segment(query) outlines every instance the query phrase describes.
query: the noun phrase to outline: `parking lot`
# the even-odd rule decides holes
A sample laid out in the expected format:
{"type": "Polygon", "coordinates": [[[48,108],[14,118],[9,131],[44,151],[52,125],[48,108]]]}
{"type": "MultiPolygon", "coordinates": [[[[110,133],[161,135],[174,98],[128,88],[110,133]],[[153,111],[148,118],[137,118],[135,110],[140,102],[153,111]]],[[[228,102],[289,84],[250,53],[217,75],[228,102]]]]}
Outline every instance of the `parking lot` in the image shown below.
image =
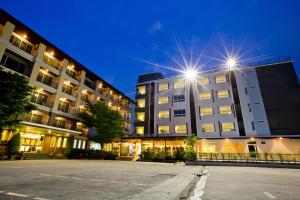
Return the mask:
{"type": "Polygon", "coordinates": [[[80,160],[33,160],[31,161],[6,161],[0,162],[0,199],[28,199],[45,200],[49,199],[53,200],[58,199],[152,199],[175,199],[194,177],[193,173],[202,167],[191,167],[178,164],[133,162],[122,161],[80,160]]]}

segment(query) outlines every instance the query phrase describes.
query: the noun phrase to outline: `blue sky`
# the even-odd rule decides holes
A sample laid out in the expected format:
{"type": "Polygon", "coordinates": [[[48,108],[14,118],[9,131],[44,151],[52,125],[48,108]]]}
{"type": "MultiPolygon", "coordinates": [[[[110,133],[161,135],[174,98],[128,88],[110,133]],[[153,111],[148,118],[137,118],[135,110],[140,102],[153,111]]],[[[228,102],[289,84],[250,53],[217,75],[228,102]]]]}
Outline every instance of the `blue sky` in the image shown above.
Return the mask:
{"type": "Polygon", "coordinates": [[[224,46],[230,51],[235,52],[240,48],[240,54],[245,54],[242,59],[249,59],[259,56],[266,58],[289,54],[293,58],[298,74],[300,74],[300,1],[296,0],[252,0],[242,1],[238,0],[192,1],[92,1],[61,0],[41,1],[29,0],[25,1],[1,0],[0,6],[41,35],[59,47],[71,56],[125,93],[132,94],[135,90],[135,84],[138,74],[161,71],[169,75],[170,71],[139,61],[135,58],[146,60],[164,65],[176,65],[172,59],[180,60],[180,56],[176,46],[176,41],[182,45],[182,49],[186,52],[188,58],[192,49],[194,61],[201,54],[200,62],[208,67],[216,65],[215,58],[220,59],[224,53],[224,46]]]}

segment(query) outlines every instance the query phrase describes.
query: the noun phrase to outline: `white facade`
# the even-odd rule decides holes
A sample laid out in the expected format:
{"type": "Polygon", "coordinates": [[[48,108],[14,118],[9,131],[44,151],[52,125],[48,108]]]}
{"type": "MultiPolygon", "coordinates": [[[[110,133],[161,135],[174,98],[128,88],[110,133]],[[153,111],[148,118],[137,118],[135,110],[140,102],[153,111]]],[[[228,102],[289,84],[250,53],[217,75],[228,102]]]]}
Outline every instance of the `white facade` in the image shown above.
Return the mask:
{"type": "Polygon", "coordinates": [[[194,133],[192,132],[192,121],[197,122],[195,123],[198,138],[215,138],[240,137],[269,136],[270,132],[258,81],[255,68],[239,69],[234,72],[235,78],[230,76],[233,73],[221,71],[203,74],[191,83],[190,81],[182,78],[162,79],[144,82],[136,86],[154,83],[154,96],[151,97],[154,105],[154,123],[154,135],[166,134],[174,136],[180,136],[194,133]],[[243,124],[244,133],[240,133],[240,129],[238,121],[243,124]],[[161,90],[159,85],[162,84],[162,89],[165,83],[169,84],[167,89],[161,90]],[[184,110],[186,115],[180,116],[174,115],[182,112],[177,110],[184,110]],[[191,107],[191,96],[194,98],[194,107],[191,107]],[[190,85],[194,94],[190,96],[190,85]],[[186,134],[183,130],[183,125],[186,125],[186,134]],[[236,81],[236,89],[231,84],[236,81]],[[191,114],[194,108],[195,118],[191,114]],[[184,83],[184,88],[180,83],[182,80],[184,83]],[[179,95],[184,95],[184,100],[179,95]],[[234,95],[233,90],[237,90],[234,95]],[[161,99],[165,103],[160,103],[161,99]],[[241,117],[238,119],[239,112],[241,117]],[[168,102],[165,101],[168,96],[168,102]],[[167,111],[169,116],[166,115],[167,111]]]}

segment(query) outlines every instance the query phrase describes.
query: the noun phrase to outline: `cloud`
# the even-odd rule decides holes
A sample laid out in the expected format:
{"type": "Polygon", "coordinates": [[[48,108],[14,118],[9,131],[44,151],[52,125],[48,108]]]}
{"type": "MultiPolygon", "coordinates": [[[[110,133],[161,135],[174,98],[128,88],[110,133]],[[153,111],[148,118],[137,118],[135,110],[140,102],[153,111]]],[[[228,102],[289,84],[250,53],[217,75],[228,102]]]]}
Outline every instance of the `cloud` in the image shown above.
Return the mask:
{"type": "Polygon", "coordinates": [[[155,21],[152,25],[152,26],[148,28],[149,33],[152,34],[153,34],[158,31],[162,28],[162,25],[160,21],[155,21]]]}

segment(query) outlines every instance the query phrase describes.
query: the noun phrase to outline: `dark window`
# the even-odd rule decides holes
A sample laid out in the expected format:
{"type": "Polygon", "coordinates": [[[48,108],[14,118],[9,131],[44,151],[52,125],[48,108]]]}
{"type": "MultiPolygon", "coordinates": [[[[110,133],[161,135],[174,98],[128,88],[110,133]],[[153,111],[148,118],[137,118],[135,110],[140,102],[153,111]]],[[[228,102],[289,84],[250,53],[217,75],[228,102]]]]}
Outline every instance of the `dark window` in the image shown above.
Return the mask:
{"type": "Polygon", "coordinates": [[[174,110],[174,117],[186,116],[186,112],[185,109],[182,109],[178,110],[174,110]]]}
{"type": "Polygon", "coordinates": [[[58,110],[62,111],[63,112],[68,112],[69,108],[69,103],[61,101],[60,101],[58,106],[58,110]]]}
{"type": "Polygon", "coordinates": [[[49,76],[42,73],[39,73],[37,77],[37,81],[38,81],[45,84],[46,85],[51,86],[53,79],[53,78],[49,76]]]}
{"type": "Polygon", "coordinates": [[[248,95],[248,90],[249,89],[245,88],[245,94],[248,95]]]}
{"type": "Polygon", "coordinates": [[[248,104],[248,108],[249,112],[252,112],[252,109],[250,104],[248,104]]]}
{"type": "Polygon", "coordinates": [[[175,102],[185,101],[185,96],[183,95],[174,95],[173,100],[175,102]]]}
{"type": "Polygon", "coordinates": [[[252,130],[256,130],[255,125],[253,121],[251,121],[252,130]]]}
{"type": "Polygon", "coordinates": [[[32,96],[31,97],[31,102],[36,103],[42,105],[46,105],[48,96],[37,92],[33,92],[32,96]]]}

